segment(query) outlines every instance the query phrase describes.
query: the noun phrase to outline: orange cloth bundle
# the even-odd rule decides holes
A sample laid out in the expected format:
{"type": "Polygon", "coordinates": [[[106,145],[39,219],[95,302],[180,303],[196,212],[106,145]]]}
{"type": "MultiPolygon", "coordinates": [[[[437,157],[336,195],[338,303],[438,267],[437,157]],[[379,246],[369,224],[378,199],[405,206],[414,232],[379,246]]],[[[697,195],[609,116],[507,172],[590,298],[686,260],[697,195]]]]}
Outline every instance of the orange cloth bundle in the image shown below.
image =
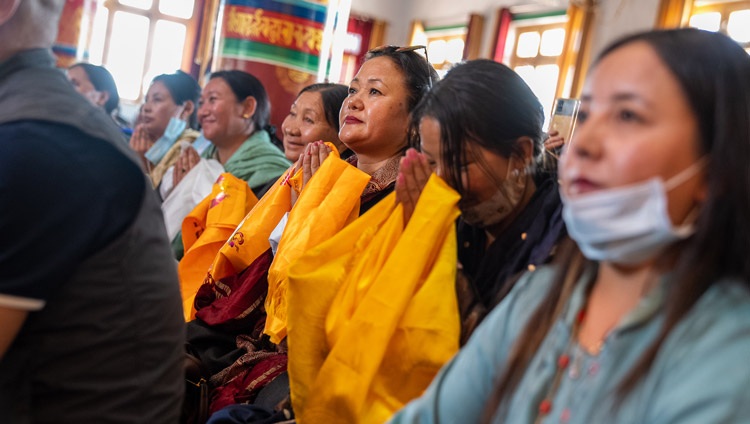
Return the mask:
{"type": "Polygon", "coordinates": [[[298,423],[382,423],[410,400],[420,395],[444,363],[459,350],[460,321],[455,289],[456,253],[455,219],[460,215],[457,206],[459,195],[433,174],[421,195],[413,215],[404,229],[402,208],[391,194],[368,212],[327,241],[308,252],[291,265],[288,274],[288,322],[289,370],[292,400],[298,423]]]}
{"type": "Polygon", "coordinates": [[[324,160],[321,166],[304,188],[291,211],[268,275],[268,294],[265,304],[267,316],[264,332],[269,335],[271,341],[278,344],[286,337],[287,297],[288,284],[286,278],[289,264],[310,249],[331,237],[359,216],[360,196],[370,179],[369,175],[342,160],[334,153],[324,160]]]}
{"type": "Polygon", "coordinates": [[[186,321],[191,320],[194,316],[193,302],[197,291],[203,282],[210,265],[220,248],[226,241],[242,219],[258,200],[246,182],[235,177],[229,173],[222,173],[213,186],[212,193],[199,203],[184,219],[182,225],[182,239],[185,250],[185,254],[178,266],[178,271],[183,301],[183,308],[186,321]]]}

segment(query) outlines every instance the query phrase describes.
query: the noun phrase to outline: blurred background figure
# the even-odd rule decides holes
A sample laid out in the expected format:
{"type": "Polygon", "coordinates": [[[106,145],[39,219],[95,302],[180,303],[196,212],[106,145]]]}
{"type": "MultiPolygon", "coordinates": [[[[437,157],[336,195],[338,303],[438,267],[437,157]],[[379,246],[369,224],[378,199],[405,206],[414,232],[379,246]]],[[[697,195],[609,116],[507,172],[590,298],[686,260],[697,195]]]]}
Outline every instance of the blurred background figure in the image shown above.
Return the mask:
{"type": "Polygon", "coordinates": [[[123,118],[119,114],[119,96],[117,86],[110,72],[104,67],[82,62],[73,65],[67,69],[67,75],[73,86],[77,91],[93,104],[101,108],[114,119],[126,135],[130,136],[132,133],[131,125],[123,118]]]}
{"type": "Polygon", "coordinates": [[[64,0],[13,0],[0,2],[0,203],[4,207],[0,219],[0,392],[0,423],[178,423],[185,388],[183,353],[185,339],[178,281],[157,199],[134,154],[122,141],[122,134],[113,121],[75,91],[63,72],[55,67],[51,49],[64,0]]]}

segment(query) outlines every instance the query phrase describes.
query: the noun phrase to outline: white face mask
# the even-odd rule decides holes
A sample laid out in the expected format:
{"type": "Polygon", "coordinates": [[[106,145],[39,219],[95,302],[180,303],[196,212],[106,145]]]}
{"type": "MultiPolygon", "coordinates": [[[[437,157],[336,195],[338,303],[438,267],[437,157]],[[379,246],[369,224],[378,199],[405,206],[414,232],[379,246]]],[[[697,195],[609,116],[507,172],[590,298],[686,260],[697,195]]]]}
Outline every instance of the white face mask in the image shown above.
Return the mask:
{"type": "Polygon", "coordinates": [[[526,188],[526,172],[523,173],[516,169],[511,172],[512,158],[508,166],[508,171],[505,178],[500,184],[499,188],[493,196],[486,200],[480,203],[470,207],[461,209],[464,221],[473,226],[480,228],[485,228],[497,224],[507,217],[516,207],[520,202],[526,188]]]}
{"type": "Polygon", "coordinates": [[[700,160],[682,171],[665,183],[660,177],[655,177],[643,182],[619,188],[602,190],[572,198],[567,197],[561,189],[561,197],[564,205],[563,218],[569,234],[577,243],[582,252],[588,259],[628,265],[638,264],[653,258],[674,242],[685,239],[693,234],[695,230],[692,221],[677,227],[673,226],[669,217],[666,192],[680,185],[700,171],[704,165],[704,161],[700,160]]]}
{"type": "Polygon", "coordinates": [[[163,134],[144,155],[149,161],[157,165],[187,127],[187,122],[176,117],[172,117],[169,122],[163,134]]]}

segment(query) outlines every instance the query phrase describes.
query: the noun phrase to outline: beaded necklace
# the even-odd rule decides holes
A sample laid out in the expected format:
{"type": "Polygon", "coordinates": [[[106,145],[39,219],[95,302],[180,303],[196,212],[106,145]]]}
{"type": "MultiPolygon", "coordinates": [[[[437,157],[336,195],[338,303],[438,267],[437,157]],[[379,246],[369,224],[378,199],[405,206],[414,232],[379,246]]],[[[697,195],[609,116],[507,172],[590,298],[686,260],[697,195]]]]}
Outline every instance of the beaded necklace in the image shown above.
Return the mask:
{"type": "Polygon", "coordinates": [[[540,403],[538,407],[538,413],[534,424],[539,424],[551,411],[553,406],[552,401],[556,393],[563,378],[565,371],[570,364],[571,360],[569,353],[572,349],[586,315],[585,306],[583,306],[576,315],[573,325],[570,338],[567,345],[562,354],[558,357],[556,366],[557,366],[552,383],[545,397],[540,403]]]}

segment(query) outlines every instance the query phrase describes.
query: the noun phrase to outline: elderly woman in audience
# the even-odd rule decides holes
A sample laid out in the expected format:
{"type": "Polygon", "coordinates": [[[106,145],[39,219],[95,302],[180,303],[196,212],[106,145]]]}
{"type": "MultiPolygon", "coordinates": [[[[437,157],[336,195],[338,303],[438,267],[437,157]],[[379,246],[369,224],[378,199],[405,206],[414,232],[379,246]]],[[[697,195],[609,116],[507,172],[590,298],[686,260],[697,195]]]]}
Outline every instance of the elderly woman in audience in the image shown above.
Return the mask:
{"type": "Polygon", "coordinates": [[[321,141],[332,142],[341,153],[348,149],[341,143],[338,134],[340,128],[338,114],[344,100],[348,93],[348,88],[342,84],[324,83],[316,83],[302,89],[291,106],[290,111],[281,126],[283,137],[284,152],[287,159],[294,162],[298,160],[304,151],[306,146],[312,142],[321,141]]]}
{"type": "Polygon", "coordinates": [[[414,113],[414,126],[419,128],[423,155],[411,150],[402,161],[401,174],[397,190],[399,200],[404,204],[407,215],[411,213],[421,190],[433,169],[461,194],[460,208],[462,215],[458,225],[460,274],[458,290],[462,313],[464,339],[504,292],[506,280],[515,274],[548,262],[558,241],[565,233],[556,178],[542,166],[543,110],[537,98],[523,80],[507,66],[488,60],[475,60],[456,66],[426,95],[414,113]]]}
{"type": "Polygon", "coordinates": [[[750,342],[750,262],[746,261],[750,245],[750,167],[750,56],[725,35],[692,29],[637,33],[608,46],[595,63],[584,90],[576,132],[560,163],[561,191],[567,228],[576,243],[561,247],[556,266],[540,268],[525,275],[480,326],[464,349],[443,369],[424,395],[395,416],[393,423],[483,422],[650,423],[750,422],[750,369],[746,365],[750,342]]]}

